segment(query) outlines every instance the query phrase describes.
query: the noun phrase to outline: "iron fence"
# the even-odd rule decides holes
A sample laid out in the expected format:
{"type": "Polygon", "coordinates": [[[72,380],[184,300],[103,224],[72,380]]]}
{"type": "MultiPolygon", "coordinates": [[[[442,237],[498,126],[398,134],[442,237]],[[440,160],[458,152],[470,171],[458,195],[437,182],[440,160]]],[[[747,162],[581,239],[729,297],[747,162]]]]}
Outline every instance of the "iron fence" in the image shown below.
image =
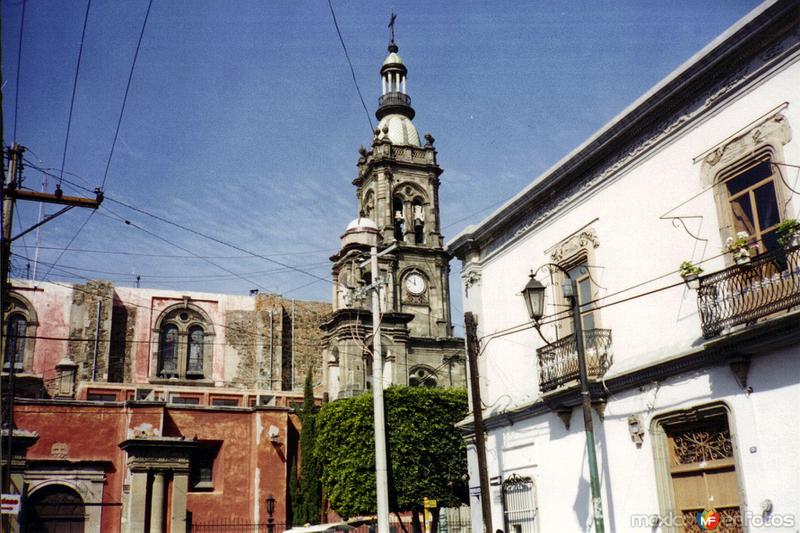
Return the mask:
{"type": "Polygon", "coordinates": [[[701,277],[698,292],[698,308],[701,319],[702,334],[706,338],[714,337],[735,326],[750,323],[758,319],[800,304],[800,248],[796,247],[792,249],[779,249],[762,254],[743,265],[738,265],[701,277]]]}
{"type": "MultiPolygon", "coordinates": [[[[539,365],[539,387],[542,392],[553,390],[579,378],[579,371],[576,342],[576,338],[574,333],[536,351],[539,365]]],[[[611,330],[605,329],[586,329],[583,334],[588,377],[598,379],[602,377],[612,362],[611,349],[611,330]]]]}
{"type": "Polygon", "coordinates": [[[212,522],[196,523],[192,523],[191,528],[191,533],[282,533],[292,526],[287,527],[286,523],[255,523],[251,520],[234,518],[229,518],[225,519],[220,519],[212,522]]]}
{"type": "MultiPolygon", "coordinates": [[[[255,523],[248,519],[228,518],[210,522],[192,523],[191,528],[191,533],[283,533],[295,526],[279,523],[255,523]]],[[[439,516],[438,533],[470,533],[471,527],[469,515],[457,510],[442,509],[439,516]]],[[[409,517],[401,522],[394,520],[390,521],[390,532],[395,533],[414,533],[411,518],[409,517]]],[[[348,529],[348,533],[377,533],[377,524],[366,522],[348,529]]],[[[467,513],[469,508],[465,508],[467,513]]]]}

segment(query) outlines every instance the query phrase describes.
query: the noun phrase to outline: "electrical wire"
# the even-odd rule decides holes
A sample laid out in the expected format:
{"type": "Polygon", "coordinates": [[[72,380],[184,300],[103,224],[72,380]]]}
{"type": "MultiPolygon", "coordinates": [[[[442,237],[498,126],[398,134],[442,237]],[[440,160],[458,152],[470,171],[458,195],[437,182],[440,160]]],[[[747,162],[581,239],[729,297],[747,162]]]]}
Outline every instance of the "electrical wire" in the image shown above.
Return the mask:
{"type": "MultiPolygon", "coordinates": [[[[95,342],[95,337],[58,336],[36,335],[17,335],[13,338],[22,339],[49,340],[50,341],[65,341],[73,343],[82,342],[95,342]]],[[[204,341],[202,346],[215,346],[232,348],[253,347],[263,346],[263,343],[255,341],[253,342],[238,342],[234,343],[220,342],[212,342],[204,341]]],[[[133,345],[142,344],[157,345],[159,341],[155,338],[148,340],[127,339],[121,340],[114,340],[110,338],[108,339],[99,339],[100,343],[133,345]]],[[[295,342],[294,345],[310,348],[320,348],[318,344],[300,343],[295,342]]]]}
{"type": "Polygon", "coordinates": [[[59,177],[59,186],[61,183],[61,178],[63,178],[63,171],[65,164],[67,152],[74,104],[82,57],[82,53],[85,39],[85,36],[91,4],[91,0],[87,0],[87,5],[85,13],[76,68],[73,84],[72,92],[69,109],[68,120],[61,166],[61,174],[59,177]]]}
{"type": "Polygon", "coordinates": [[[374,128],[370,114],[365,102],[356,78],[356,75],[346,46],[339,27],[331,0],[328,0],[328,4],[337,34],[349,66],[354,84],[363,108],[367,116],[370,127],[370,134],[374,133],[374,128]]]}
{"type": "MultiPolygon", "coordinates": [[[[127,225],[135,228],[169,245],[177,248],[183,251],[194,255],[194,252],[167,239],[130,221],[110,210],[104,207],[104,209],[116,217],[117,220],[127,225]]],[[[218,268],[267,292],[273,292],[272,290],[219,264],[209,259],[204,259],[202,260],[218,268]]]]}
{"type": "Polygon", "coordinates": [[[96,212],[96,210],[92,210],[84,221],[72,237],[64,249],[59,254],[56,259],[42,279],[46,281],[48,276],[52,270],[58,263],[65,253],[70,247],[80,234],[88,223],[92,218],[96,212]]]}
{"type": "MultiPolygon", "coordinates": [[[[307,272],[298,267],[284,263],[267,256],[252,251],[217,238],[174,221],[129,204],[120,200],[113,198],[106,194],[103,199],[106,200],[159,221],[178,228],[195,235],[243,253],[250,256],[259,258],[325,282],[331,282],[330,278],[324,278],[315,274],[307,272]]],[[[90,192],[94,192],[73,182],[72,185],[79,188],[90,192]]],[[[201,258],[201,256],[184,249],[188,253],[192,254],[194,257],[201,258]]],[[[117,215],[121,220],[125,221],[124,217],[117,215]]],[[[111,212],[107,207],[103,206],[105,210],[111,212]]],[[[163,240],[160,236],[156,238],[163,240]]]]}
{"type": "Polygon", "coordinates": [[[126,105],[130,87],[140,49],[153,0],[149,0],[143,23],[141,29],[131,67],[129,74],[118,120],[113,141],[100,188],[103,189],[106,183],[110,167],[122,121],[126,105]]]}
{"type": "MultiPolygon", "coordinates": [[[[106,295],[99,292],[86,289],[74,285],[62,283],[55,281],[47,281],[49,283],[86,294],[104,300],[109,300],[112,304],[115,300],[114,295],[106,295]]],[[[147,310],[150,314],[157,310],[151,305],[147,305],[137,304],[133,302],[124,302],[123,300],[122,305],[126,307],[132,307],[147,310]]],[[[239,326],[230,326],[226,324],[218,323],[208,319],[206,322],[215,328],[226,330],[230,328],[236,328],[239,326]]],[[[88,282],[95,281],[90,278],[83,277],[81,278],[88,282]]],[[[302,343],[295,343],[296,345],[307,346],[316,346],[302,343]]],[[[330,305],[319,301],[319,305],[328,307],[330,305]]],[[[307,306],[306,309],[312,312],[316,311],[307,306]]]]}
{"type": "Polygon", "coordinates": [[[14,120],[13,127],[13,143],[16,144],[17,136],[18,108],[19,96],[19,89],[21,73],[21,60],[23,44],[24,25],[27,1],[28,0],[23,0],[20,24],[19,35],[17,61],[17,68],[15,84],[14,120]]]}
{"type": "MultiPolygon", "coordinates": [[[[164,254],[137,252],[117,251],[93,249],[69,248],[70,252],[88,253],[104,255],[112,255],[131,256],[174,259],[197,259],[200,257],[212,259],[240,259],[250,257],[246,255],[195,256],[187,254],[164,254]]],[[[322,249],[312,250],[297,252],[281,252],[270,254],[268,256],[284,256],[311,255],[324,253],[329,255],[335,252],[327,248],[322,249]]],[[[51,250],[56,251],[63,250],[63,247],[43,246],[38,246],[42,250],[51,250]]],[[[26,245],[21,247],[28,248],[28,249],[36,247],[26,245]]],[[[326,260],[326,264],[330,263],[326,260]]]]}
{"type": "MultiPolygon", "coordinates": [[[[218,281],[238,279],[237,276],[226,275],[212,276],[207,274],[174,276],[139,273],[133,274],[126,272],[117,272],[83,268],[75,266],[65,265],[59,265],[59,269],[70,271],[89,272],[89,273],[119,276],[127,278],[135,278],[140,276],[152,281],[168,281],[172,280],[179,281],[183,280],[194,281],[218,281]]],[[[242,273],[242,275],[261,275],[279,273],[288,271],[281,267],[280,269],[265,270],[242,273]]],[[[53,263],[37,260],[32,262],[41,266],[51,266],[53,263]]],[[[326,262],[314,263],[307,264],[306,267],[327,265],[330,263],[326,262]]],[[[28,257],[13,252],[12,255],[24,258],[29,261],[28,257]]]]}

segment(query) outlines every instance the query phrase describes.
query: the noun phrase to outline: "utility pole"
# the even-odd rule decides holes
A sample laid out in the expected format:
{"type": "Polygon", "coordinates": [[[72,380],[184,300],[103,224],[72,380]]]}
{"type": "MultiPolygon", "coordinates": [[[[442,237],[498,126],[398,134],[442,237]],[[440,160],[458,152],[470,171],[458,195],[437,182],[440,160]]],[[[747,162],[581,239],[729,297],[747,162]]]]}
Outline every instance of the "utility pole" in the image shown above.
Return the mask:
{"type": "Polygon", "coordinates": [[[386,447],[383,385],[383,362],[381,345],[380,324],[381,317],[380,306],[380,289],[387,281],[381,278],[378,263],[378,258],[395,250],[396,243],[378,253],[377,246],[370,246],[370,259],[358,264],[361,269],[365,268],[369,263],[371,274],[371,284],[354,291],[354,298],[361,298],[367,293],[371,292],[372,304],[372,325],[373,345],[372,354],[373,372],[372,377],[375,454],[376,489],[378,528],[378,533],[389,533],[388,474],[386,447]]]}
{"type": "Polygon", "coordinates": [[[571,299],[573,327],[575,333],[581,391],[581,399],[586,442],[587,456],[590,473],[590,482],[594,527],[596,533],[605,533],[603,510],[599,477],[596,455],[590,392],[588,382],[588,376],[579,301],[577,283],[574,279],[567,280],[572,286],[572,295],[571,299]]]}
{"type": "MultiPolygon", "coordinates": [[[[386,282],[381,279],[378,264],[378,257],[394,250],[397,245],[393,245],[378,253],[377,246],[371,246],[370,251],[371,285],[365,288],[372,292],[373,373],[373,405],[375,448],[376,491],[377,503],[378,533],[389,533],[388,474],[386,447],[383,384],[383,365],[380,328],[380,288],[386,282]]],[[[366,262],[361,264],[363,269],[366,262]]]]}
{"type": "Polygon", "coordinates": [[[482,405],[480,393],[478,362],[479,343],[477,337],[477,322],[472,312],[465,312],[466,345],[469,371],[472,407],[479,475],[480,497],[484,529],[485,533],[493,533],[488,473],[486,458],[485,437],[485,429],[482,414],[482,405]]]}
{"type": "MultiPolygon", "coordinates": [[[[103,192],[99,189],[95,189],[95,199],[70,196],[65,196],[58,185],[52,194],[21,189],[23,165],[22,156],[25,151],[23,146],[14,143],[8,149],[8,176],[2,187],[2,241],[0,245],[0,301],[6,302],[9,296],[9,274],[12,242],[40,226],[75,207],[98,209],[103,199],[103,192]],[[12,236],[14,202],[18,200],[32,201],[64,205],[64,208],[53,214],[45,217],[32,226],[15,236],[12,236]]],[[[15,373],[17,361],[3,361],[8,365],[8,393],[4,410],[6,415],[3,425],[8,436],[3,479],[3,493],[13,493],[20,488],[11,486],[11,469],[13,454],[13,407],[15,392],[15,373]]],[[[6,331],[4,326],[0,331],[0,335],[5,336],[6,331]]]]}

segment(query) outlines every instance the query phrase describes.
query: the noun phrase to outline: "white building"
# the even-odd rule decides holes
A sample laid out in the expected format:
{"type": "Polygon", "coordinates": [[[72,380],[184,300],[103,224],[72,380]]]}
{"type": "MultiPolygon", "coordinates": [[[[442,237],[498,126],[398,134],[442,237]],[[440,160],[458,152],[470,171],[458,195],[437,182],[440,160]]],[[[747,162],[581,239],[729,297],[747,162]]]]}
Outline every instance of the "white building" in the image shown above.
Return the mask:
{"type": "MultiPolygon", "coordinates": [[[[800,526],[800,430],[796,408],[800,392],[800,248],[778,244],[776,227],[782,221],[798,218],[800,178],[800,114],[800,4],[796,1],[766,2],[727,31],[481,223],[468,228],[449,243],[450,252],[461,259],[465,309],[477,317],[481,351],[479,366],[486,433],[493,527],[512,532],[565,532],[591,529],[589,473],[571,320],[553,262],[577,279],[585,337],[606,531],[702,531],[695,518],[699,511],[717,511],[724,522],[717,531],[797,531],[800,526]],[[520,293],[533,270],[547,289],[545,316],[540,321],[541,339],[532,326],[520,293]],[[750,263],[737,265],[734,253],[724,252],[726,240],[747,231],[750,263]],[[689,288],[677,271],[684,260],[702,266],[698,289],[689,288]],[[727,521],[739,519],[743,527],[729,526],[727,521]]],[[[481,531],[476,451],[470,446],[470,488],[475,532],[481,531]]],[[[466,421],[465,432],[474,433],[471,419],[466,421]]]]}

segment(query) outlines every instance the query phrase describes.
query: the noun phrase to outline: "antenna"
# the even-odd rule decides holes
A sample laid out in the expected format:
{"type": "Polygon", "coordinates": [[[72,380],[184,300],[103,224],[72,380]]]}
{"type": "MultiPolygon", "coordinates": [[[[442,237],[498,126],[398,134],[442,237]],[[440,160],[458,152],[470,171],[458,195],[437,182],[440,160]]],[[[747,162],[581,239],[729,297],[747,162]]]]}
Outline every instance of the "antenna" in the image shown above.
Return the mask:
{"type": "MultiPolygon", "coordinates": [[[[33,265],[33,271],[31,279],[36,280],[38,266],[39,264],[39,257],[41,237],[41,226],[44,215],[44,202],[39,203],[38,212],[38,218],[37,223],[41,225],[36,230],[35,249],[33,265]]],[[[47,173],[42,173],[42,193],[46,192],[49,182],[47,173]]]]}

